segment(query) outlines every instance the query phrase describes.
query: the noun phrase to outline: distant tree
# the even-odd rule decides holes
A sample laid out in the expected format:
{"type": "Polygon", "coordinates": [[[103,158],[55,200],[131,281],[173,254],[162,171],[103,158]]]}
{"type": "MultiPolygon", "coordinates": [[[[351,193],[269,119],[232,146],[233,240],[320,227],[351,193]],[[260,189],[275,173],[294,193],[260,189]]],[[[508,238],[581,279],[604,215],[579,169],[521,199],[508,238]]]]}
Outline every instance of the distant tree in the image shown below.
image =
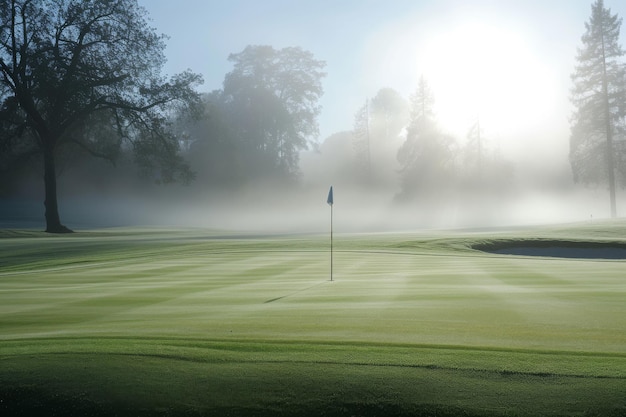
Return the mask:
{"type": "Polygon", "coordinates": [[[370,109],[372,120],[372,132],[378,143],[385,143],[396,139],[400,133],[407,125],[409,121],[410,113],[409,103],[398,92],[391,88],[381,88],[371,100],[370,109]]]}
{"type": "Polygon", "coordinates": [[[159,74],[164,61],[164,37],[156,34],[146,21],[146,11],[133,0],[55,0],[0,0],[0,156],[4,167],[40,154],[44,165],[46,231],[55,233],[70,232],[60,221],[57,199],[57,159],[72,149],[80,149],[84,153],[114,161],[122,149],[132,148],[136,161],[144,172],[156,176],[159,181],[189,180],[193,175],[178,153],[180,143],[169,128],[169,117],[174,108],[195,111],[200,98],[193,88],[202,81],[198,75],[186,71],[166,81],[159,74]]]}
{"type": "Polygon", "coordinates": [[[475,197],[479,197],[479,194],[491,194],[497,191],[503,191],[510,187],[513,175],[513,171],[511,163],[505,160],[497,148],[493,147],[489,140],[485,135],[478,118],[467,132],[465,145],[461,148],[461,174],[459,184],[461,189],[473,193],[475,197]]]}
{"type": "Polygon", "coordinates": [[[575,180],[585,183],[608,183],[612,218],[616,216],[616,163],[624,157],[616,154],[617,151],[623,151],[623,146],[616,146],[615,141],[619,138],[624,139],[624,118],[626,114],[626,66],[623,59],[625,53],[619,43],[620,30],[622,19],[611,13],[610,9],[605,8],[603,0],[597,0],[592,6],[590,21],[585,23],[586,30],[582,38],[582,47],[578,50],[576,67],[572,75],[573,85],[571,100],[575,108],[571,121],[570,158],[575,180]]]}
{"type": "Polygon", "coordinates": [[[330,183],[336,186],[348,189],[352,188],[356,185],[362,184],[362,178],[356,175],[360,172],[356,167],[356,163],[355,150],[353,144],[353,131],[341,131],[330,135],[322,140],[317,151],[305,153],[301,162],[302,168],[307,184],[325,185],[330,183]]]}
{"type": "Polygon", "coordinates": [[[389,173],[394,173],[396,167],[392,167],[392,161],[397,163],[396,158],[399,146],[398,139],[402,131],[409,122],[409,106],[406,100],[397,92],[390,88],[381,88],[372,99],[368,99],[355,115],[353,134],[357,163],[361,171],[361,175],[368,183],[385,184],[385,177],[390,177],[389,173]]]}
{"type": "Polygon", "coordinates": [[[467,140],[464,151],[465,161],[464,159],[465,164],[474,174],[479,180],[482,179],[485,148],[483,133],[480,124],[479,118],[477,118],[476,122],[472,125],[467,133],[466,138],[467,140]]]}
{"type": "Polygon", "coordinates": [[[186,147],[184,155],[196,175],[198,186],[208,188],[232,188],[243,184],[254,178],[263,178],[273,175],[278,175],[278,169],[274,157],[274,149],[257,145],[262,142],[257,140],[256,134],[261,118],[255,114],[269,107],[247,106],[241,101],[234,103],[227,100],[221,89],[203,95],[202,99],[207,117],[191,122],[184,116],[176,119],[176,125],[184,132],[186,147]]]}
{"type": "Polygon", "coordinates": [[[238,158],[237,145],[231,124],[228,110],[223,102],[223,95],[220,89],[207,94],[203,94],[202,99],[207,117],[190,122],[184,114],[176,119],[177,130],[184,132],[186,145],[184,155],[196,175],[196,181],[203,186],[219,186],[229,187],[238,182],[243,174],[238,158]]]}
{"type": "Polygon", "coordinates": [[[290,47],[277,50],[270,46],[248,46],[242,52],[230,55],[228,59],[234,63],[234,69],[226,75],[219,105],[230,129],[231,139],[245,167],[257,167],[257,172],[251,172],[252,176],[274,174],[293,176],[298,173],[299,152],[307,147],[308,143],[316,138],[319,132],[317,118],[321,109],[318,102],[323,92],[321,81],[325,74],[323,70],[325,63],[315,59],[311,53],[298,47],[290,47]]]}
{"type": "Polygon", "coordinates": [[[368,184],[371,182],[372,170],[372,166],[371,143],[372,139],[370,129],[370,108],[369,99],[366,99],[364,104],[357,111],[354,117],[353,139],[356,159],[356,165],[361,177],[364,182],[368,184]]]}
{"type": "Polygon", "coordinates": [[[402,196],[407,199],[432,197],[453,183],[455,157],[454,150],[455,142],[452,137],[442,132],[437,124],[434,112],[434,96],[426,80],[421,77],[417,90],[411,98],[411,118],[406,135],[406,139],[398,153],[398,157],[401,167],[401,178],[402,196]]]}

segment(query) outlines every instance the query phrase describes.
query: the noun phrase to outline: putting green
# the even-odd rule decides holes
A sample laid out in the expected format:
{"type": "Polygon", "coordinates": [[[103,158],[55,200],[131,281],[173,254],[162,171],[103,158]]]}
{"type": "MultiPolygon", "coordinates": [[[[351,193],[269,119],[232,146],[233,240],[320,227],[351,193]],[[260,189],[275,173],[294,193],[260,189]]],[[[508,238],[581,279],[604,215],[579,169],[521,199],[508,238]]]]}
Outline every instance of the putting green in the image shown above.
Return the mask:
{"type": "Polygon", "coordinates": [[[49,404],[57,393],[70,405],[106,414],[109,406],[157,414],[171,410],[194,414],[220,410],[232,413],[289,414],[326,409],[343,416],[360,411],[363,415],[423,413],[493,415],[558,415],[571,413],[626,411],[626,288],[625,261],[536,258],[485,254],[470,248],[491,240],[536,238],[614,240],[625,227],[618,223],[493,232],[435,232],[421,234],[336,235],[333,282],[329,280],[328,238],[321,235],[247,236],[196,230],[149,230],[115,229],[86,232],[67,236],[50,236],[34,232],[2,232],[0,242],[0,361],[5,365],[0,373],[0,385],[9,407],[24,406],[20,399],[35,392],[49,404]]]}

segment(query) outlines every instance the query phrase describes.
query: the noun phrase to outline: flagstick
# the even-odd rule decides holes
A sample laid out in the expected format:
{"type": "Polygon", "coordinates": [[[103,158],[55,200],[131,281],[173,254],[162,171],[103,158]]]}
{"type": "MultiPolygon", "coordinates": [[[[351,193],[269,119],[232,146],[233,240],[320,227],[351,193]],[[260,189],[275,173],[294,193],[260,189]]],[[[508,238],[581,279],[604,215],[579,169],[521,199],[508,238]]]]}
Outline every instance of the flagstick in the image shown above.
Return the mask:
{"type": "Polygon", "coordinates": [[[330,213],[331,211],[330,220],[330,281],[333,281],[333,206],[331,203],[330,208],[330,213]]]}
{"type": "Polygon", "coordinates": [[[333,281],[333,207],[334,201],[333,192],[333,188],[331,185],[328,195],[327,202],[330,206],[330,215],[331,213],[330,220],[330,281],[333,281]]]}

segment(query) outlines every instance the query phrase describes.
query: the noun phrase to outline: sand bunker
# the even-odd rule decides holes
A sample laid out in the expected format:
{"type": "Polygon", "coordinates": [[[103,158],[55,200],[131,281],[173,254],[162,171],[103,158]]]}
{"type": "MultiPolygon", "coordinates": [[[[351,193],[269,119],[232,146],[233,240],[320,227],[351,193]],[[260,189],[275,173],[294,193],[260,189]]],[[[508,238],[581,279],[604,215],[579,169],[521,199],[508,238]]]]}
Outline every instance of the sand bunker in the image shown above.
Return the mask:
{"type": "Polygon", "coordinates": [[[527,240],[521,240],[519,241],[498,241],[474,246],[473,248],[479,250],[490,253],[511,255],[568,258],[601,259],[626,259],[626,244],[618,242],[591,242],[569,241],[527,240]]]}

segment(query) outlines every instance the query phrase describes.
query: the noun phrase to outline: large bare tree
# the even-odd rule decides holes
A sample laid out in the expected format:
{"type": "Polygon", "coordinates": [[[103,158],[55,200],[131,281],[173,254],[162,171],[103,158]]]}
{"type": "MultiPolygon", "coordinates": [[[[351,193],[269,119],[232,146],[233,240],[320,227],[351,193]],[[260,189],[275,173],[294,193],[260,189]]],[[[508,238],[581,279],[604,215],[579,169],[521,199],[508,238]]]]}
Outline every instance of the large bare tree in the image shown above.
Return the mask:
{"type": "Polygon", "coordinates": [[[78,148],[93,156],[114,160],[124,147],[134,150],[135,158],[144,171],[149,171],[161,181],[187,180],[193,175],[178,153],[178,140],[169,128],[168,120],[172,110],[183,108],[194,112],[200,102],[195,86],[201,82],[201,77],[188,71],[166,80],[161,75],[165,47],[163,35],[159,35],[147,24],[146,11],[133,0],[0,0],[0,164],[6,166],[40,154],[44,165],[46,231],[54,233],[71,232],[60,221],[57,199],[56,160],[61,153],[71,148],[78,148]]]}

